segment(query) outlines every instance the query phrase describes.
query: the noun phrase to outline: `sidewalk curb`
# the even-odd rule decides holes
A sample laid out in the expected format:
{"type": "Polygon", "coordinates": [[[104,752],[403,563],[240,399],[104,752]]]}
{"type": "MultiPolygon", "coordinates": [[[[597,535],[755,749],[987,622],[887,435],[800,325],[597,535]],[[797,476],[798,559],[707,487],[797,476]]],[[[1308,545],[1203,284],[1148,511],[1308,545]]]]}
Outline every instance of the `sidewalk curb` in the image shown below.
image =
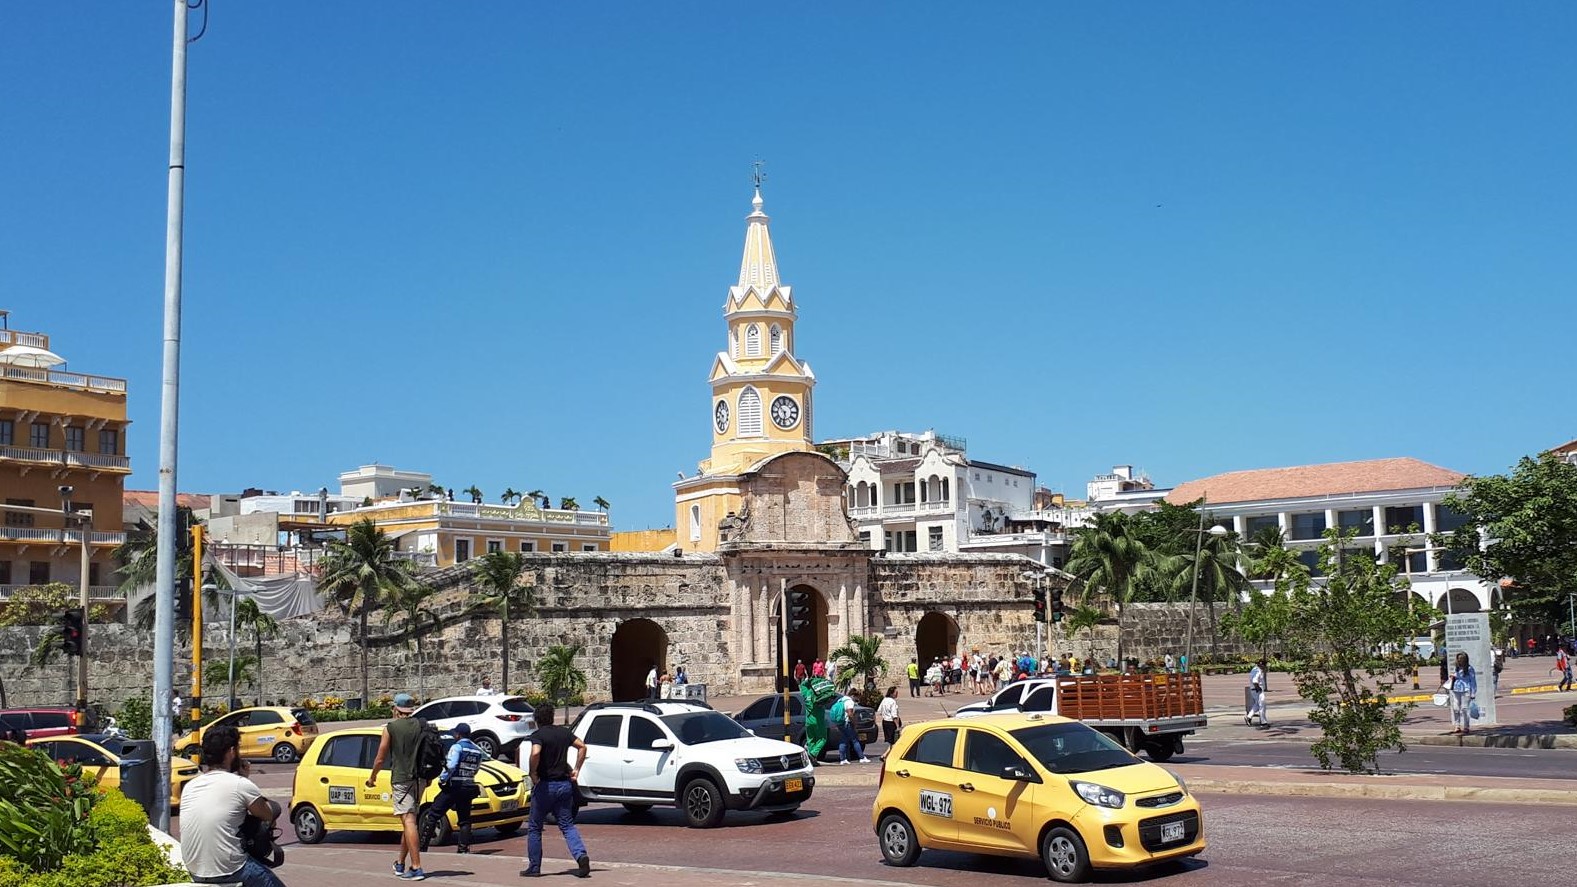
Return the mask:
{"type": "Polygon", "coordinates": [[[1490,734],[1486,733],[1463,736],[1443,735],[1430,735],[1411,737],[1404,737],[1404,741],[1423,746],[1451,746],[1471,748],[1528,748],[1551,749],[1577,749],[1577,734],[1555,734],[1551,733],[1529,734],[1490,734]]]}
{"type": "Polygon", "coordinates": [[[1430,800],[1525,804],[1529,801],[1561,805],[1577,805],[1577,790],[1502,788],[1467,786],[1439,786],[1399,784],[1394,785],[1363,783],[1293,783],[1259,782],[1248,780],[1223,780],[1189,777],[1188,784],[1190,791],[1246,795],[1279,795],[1305,797],[1356,798],[1395,800],[1430,800]]]}

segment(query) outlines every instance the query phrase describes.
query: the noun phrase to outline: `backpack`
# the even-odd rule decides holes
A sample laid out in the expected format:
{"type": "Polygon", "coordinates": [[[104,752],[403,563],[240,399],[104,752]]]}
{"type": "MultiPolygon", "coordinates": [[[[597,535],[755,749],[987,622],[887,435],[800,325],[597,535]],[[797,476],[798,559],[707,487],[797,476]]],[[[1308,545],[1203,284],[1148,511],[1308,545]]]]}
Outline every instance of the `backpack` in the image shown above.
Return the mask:
{"type": "Polygon", "coordinates": [[[417,747],[415,773],[417,778],[429,781],[437,778],[442,772],[445,766],[445,753],[441,739],[435,727],[427,720],[419,720],[420,732],[417,747]]]}

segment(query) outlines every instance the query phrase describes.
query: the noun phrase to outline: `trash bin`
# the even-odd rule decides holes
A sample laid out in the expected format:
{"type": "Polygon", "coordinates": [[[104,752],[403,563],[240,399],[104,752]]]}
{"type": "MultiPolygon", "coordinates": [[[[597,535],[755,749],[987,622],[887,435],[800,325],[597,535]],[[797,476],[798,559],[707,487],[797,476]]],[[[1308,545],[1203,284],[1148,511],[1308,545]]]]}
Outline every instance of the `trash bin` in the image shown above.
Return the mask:
{"type": "Polygon", "coordinates": [[[120,790],[127,797],[142,806],[151,821],[156,821],[156,788],[160,774],[154,743],[150,740],[124,740],[119,757],[120,790]]]}

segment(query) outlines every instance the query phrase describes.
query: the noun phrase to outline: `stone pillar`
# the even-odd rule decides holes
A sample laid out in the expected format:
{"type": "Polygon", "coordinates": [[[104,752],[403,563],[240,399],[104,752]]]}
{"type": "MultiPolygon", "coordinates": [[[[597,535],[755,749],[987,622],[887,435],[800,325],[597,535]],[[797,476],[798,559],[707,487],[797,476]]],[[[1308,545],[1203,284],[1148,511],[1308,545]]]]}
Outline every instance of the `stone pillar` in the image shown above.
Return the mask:
{"type": "MultiPolygon", "coordinates": [[[[756,644],[756,663],[767,661],[772,654],[769,634],[771,623],[770,607],[771,603],[770,587],[765,580],[761,580],[758,598],[755,603],[756,609],[756,624],[755,628],[756,644]]],[[[752,595],[756,594],[756,590],[752,588],[752,595]]]]}
{"type": "Polygon", "coordinates": [[[848,589],[846,584],[840,582],[837,603],[840,617],[839,640],[835,642],[834,648],[843,646],[849,643],[851,632],[851,617],[850,613],[848,589]]]}
{"type": "Polygon", "coordinates": [[[733,599],[736,617],[739,621],[739,629],[737,633],[739,640],[739,661],[743,663],[757,662],[754,620],[753,594],[748,585],[741,586],[735,582],[733,599]]]}

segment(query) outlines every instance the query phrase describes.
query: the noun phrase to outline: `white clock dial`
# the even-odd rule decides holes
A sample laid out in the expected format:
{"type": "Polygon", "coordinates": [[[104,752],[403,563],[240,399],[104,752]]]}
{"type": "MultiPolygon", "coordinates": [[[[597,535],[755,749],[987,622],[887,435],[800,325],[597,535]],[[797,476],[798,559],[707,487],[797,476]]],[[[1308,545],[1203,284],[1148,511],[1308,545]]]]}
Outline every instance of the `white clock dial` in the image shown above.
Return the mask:
{"type": "Polygon", "coordinates": [[[730,419],[730,409],[726,401],[720,399],[716,404],[714,412],[714,421],[717,432],[720,434],[726,433],[729,427],[730,419]]]}
{"type": "Polygon", "coordinates": [[[786,430],[792,428],[799,422],[800,408],[797,402],[791,397],[785,395],[775,398],[772,402],[770,411],[773,422],[780,428],[786,430]]]}

